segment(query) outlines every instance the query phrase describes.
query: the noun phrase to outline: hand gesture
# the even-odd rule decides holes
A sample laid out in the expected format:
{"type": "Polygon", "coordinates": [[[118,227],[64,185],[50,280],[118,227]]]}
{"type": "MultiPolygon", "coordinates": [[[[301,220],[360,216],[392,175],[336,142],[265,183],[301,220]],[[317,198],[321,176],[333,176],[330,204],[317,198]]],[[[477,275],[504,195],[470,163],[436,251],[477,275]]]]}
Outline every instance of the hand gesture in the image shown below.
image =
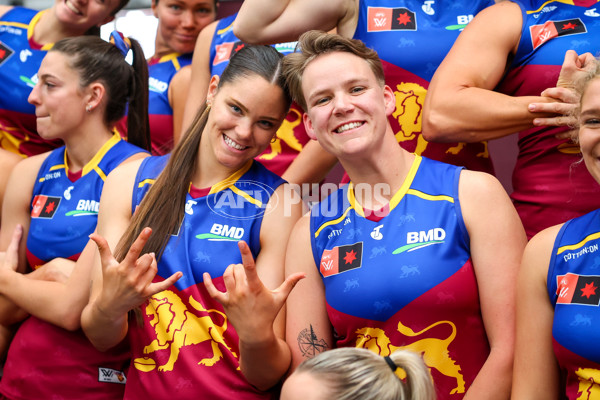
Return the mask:
{"type": "Polygon", "coordinates": [[[238,245],[242,258],[242,264],[232,264],[228,266],[223,276],[226,292],[219,291],[214,285],[209,274],[205,272],[203,276],[205,286],[210,296],[222,304],[229,320],[234,326],[239,337],[247,341],[260,341],[261,333],[268,334],[273,330],[265,328],[272,327],[274,321],[291,291],[300,279],[305,277],[303,273],[297,273],[290,275],[276,290],[270,290],[264,286],[257,273],[254,259],[248,246],[244,241],[239,241],[238,245]]]}
{"type": "Polygon", "coordinates": [[[178,271],[162,282],[152,282],[157,272],[157,264],[154,252],[139,256],[152,232],[150,228],[145,228],[131,246],[125,257],[120,263],[116,261],[105,239],[94,232],[90,237],[97,245],[100,255],[102,265],[103,285],[101,293],[97,302],[105,313],[118,317],[126,313],[130,310],[143,304],[149,297],[170,287],[183,275],[178,271]]]}

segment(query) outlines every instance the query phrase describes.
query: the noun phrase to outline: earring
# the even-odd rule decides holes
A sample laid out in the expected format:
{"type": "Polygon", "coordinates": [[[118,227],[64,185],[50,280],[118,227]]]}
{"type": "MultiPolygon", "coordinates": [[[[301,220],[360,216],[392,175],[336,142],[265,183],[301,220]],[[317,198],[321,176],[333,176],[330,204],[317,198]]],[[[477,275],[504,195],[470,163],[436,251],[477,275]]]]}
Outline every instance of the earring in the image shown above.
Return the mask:
{"type": "Polygon", "coordinates": [[[87,113],[90,113],[92,109],[92,107],[89,103],[88,105],[86,105],[85,109],[87,113]]]}
{"type": "Polygon", "coordinates": [[[270,142],[273,143],[275,143],[277,140],[278,139],[276,133],[272,138],[270,142]]]}

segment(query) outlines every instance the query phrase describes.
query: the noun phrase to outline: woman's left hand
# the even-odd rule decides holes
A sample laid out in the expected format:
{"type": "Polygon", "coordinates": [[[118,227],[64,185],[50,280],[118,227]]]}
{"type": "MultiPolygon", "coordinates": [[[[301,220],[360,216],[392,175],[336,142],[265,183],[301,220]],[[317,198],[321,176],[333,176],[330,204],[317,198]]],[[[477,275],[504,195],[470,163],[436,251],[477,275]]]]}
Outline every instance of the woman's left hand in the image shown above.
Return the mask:
{"type": "Polygon", "coordinates": [[[244,241],[239,241],[238,245],[242,258],[242,264],[230,264],[223,275],[226,292],[219,291],[214,285],[208,273],[204,273],[204,283],[209,295],[223,305],[228,318],[234,326],[239,337],[247,342],[261,342],[264,338],[260,337],[261,333],[272,335],[272,330],[264,327],[271,327],[274,321],[294,286],[304,277],[304,273],[296,273],[288,276],[282,284],[275,290],[270,290],[264,286],[257,273],[254,259],[248,246],[244,241]]]}

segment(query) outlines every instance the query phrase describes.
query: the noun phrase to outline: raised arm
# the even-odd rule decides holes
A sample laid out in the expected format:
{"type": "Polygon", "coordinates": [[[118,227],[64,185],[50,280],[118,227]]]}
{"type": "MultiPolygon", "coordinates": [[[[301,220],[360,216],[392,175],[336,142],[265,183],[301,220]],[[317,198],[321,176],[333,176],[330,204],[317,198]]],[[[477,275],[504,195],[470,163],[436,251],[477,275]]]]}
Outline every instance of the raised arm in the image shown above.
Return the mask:
{"type": "Polygon", "coordinates": [[[451,142],[476,142],[505,136],[532,127],[534,117],[553,116],[529,112],[528,105],[533,102],[545,102],[554,101],[548,98],[532,96],[514,97],[493,91],[505,72],[509,56],[515,52],[519,42],[522,26],[522,18],[520,8],[517,4],[506,1],[494,5],[481,11],[467,26],[459,36],[449,53],[436,71],[429,87],[425,101],[422,133],[428,141],[451,142]]]}
{"type": "Polygon", "coordinates": [[[517,328],[515,354],[515,363],[513,377],[512,400],[555,400],[559,398],[559,369],[554,354],[552,339],[552,329],[554,310],[550,302],[547,289],[547,275],[554,241],[561,226],[555,226],[542,231],[531,239],[525,250],[519,274],[517,289],[518,302],[517,307],[517,328]]]}
{"type": "Polygon", "coordinates": [[[173,140],[173,146],[175,146],[179,141],[181,137],[184,115],[190,87],[189,86],[191,79],[191,66],[185,66],[176,73],[169,85],[169,101],[173,110],[173,131],[174,135],[173,140]]]}
{"type": "Polygon", "coordinates": [[[308,213],[298,221],[289,240],[286,258],[286,274],[303,272],[306,276],[289,296],[286,307],[286,339],[291,351],[292,358],[291,373],[304,359],[309,359],[326,350],[333,348],[332,326],[327,316],[324,284],[313,259],[310,238],[310,231],[309,226],[310,218],[308,213]]]}
{"type": "Polygon", "coordinates": [[[213,37],[218,21],[216,21],[203,28],[198,37],[195,48],[191,66],[191,71],[187,85],[189,87],[187,100],[185,106],[182,123],[179,135],[183,135],[193,121],[201,105],[206,101],[206,97],[211,77],[210,72],[210,49],[213,37]]]}
{"type": "Polygon", "coordinates": [[[234,24],[234,34],[244,42],[255,44],[269,44],[295,41],[303,32],[314,29],[328,31],[337,27],[339,33],[351,37],[355,29],[357,17],[357,0],[244,0],[234,24]]]}
{"type": "Polygon", "coordinates": [[[524,229],[508,196],[498,181],[490,175],[469,171],[463,171],[460,178],[459,193],[461,208],[470,239],[471,256],[478,284],[480,304],[485,330],[490,346],[490,354],[465,396],[465,400],[480,399],[508,399],[510,395],[514,349],[515,307],[515,298],[517,274],[526,240],[524,229]]]}
{"type": "Polygon", "coordinates": [[[278,383],[290,366],[290,352],[285,340],[285,312],[281,310],[291,290],[305,274],[299,273],[291,274],[285,279],[284,272],[284,261],[287,242],[294,224],[301,215],[301,203],[290,204],[284,197],[287,191],[283,185],[276,190],[267,207],[268,212],[263,219],[260,236],[261,249],[255,264],[249,249],[245,243],[240,244],[243,265],[230,265],[223,276],[227,292],[222,294],[212,284],[209,276],[205,273],[205,282],[208,292],[223,305],[228,318],[234,326],[239,337],[240,361],[240,369],[248,381],[259,389],[266,390],[278,383]]]}

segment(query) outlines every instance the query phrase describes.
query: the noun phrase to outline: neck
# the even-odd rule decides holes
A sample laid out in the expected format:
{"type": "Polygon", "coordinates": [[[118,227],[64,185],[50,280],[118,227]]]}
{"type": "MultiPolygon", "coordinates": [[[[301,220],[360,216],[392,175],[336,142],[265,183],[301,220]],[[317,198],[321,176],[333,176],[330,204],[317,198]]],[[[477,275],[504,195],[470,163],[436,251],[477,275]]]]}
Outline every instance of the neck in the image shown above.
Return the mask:
{"type": "Polygon", "coordinates": [[[95,124],[95,126],[82,129],[63,139],[65,143],[68,167],[70,171],[76,172],[81,170],[84,166],[90,162],[104,144],[113,136],[113,132],[107,128],[102,124],[95,124]]]}
{"type": "Polygon", "coordinates": [[[33,33],[33,39],[37,44],[43,45],[51,43],[55,43],[60,40],[67,37],[77,36],[82,34],[85,32],[71,32],[65,29],[63,25],[56,19],[54,8],[50,8],[43,13],[35,27],[33,33]]]}
{"type": "Polygon", "coordinates": [[[408,152],[398,145],[393,134],[388,134],[382,145],[378,149],[363,157],[352,157],[346,160],[340,158],[340,162],[349,176],[355,188],[355,197],[362,207],[373,210],[379,209],[387,204],[402,185],[407,177],[415,158],[414,154],[408,152]],[[361,186],[364,189],[369,190],[360,190],[361,186]]]}

